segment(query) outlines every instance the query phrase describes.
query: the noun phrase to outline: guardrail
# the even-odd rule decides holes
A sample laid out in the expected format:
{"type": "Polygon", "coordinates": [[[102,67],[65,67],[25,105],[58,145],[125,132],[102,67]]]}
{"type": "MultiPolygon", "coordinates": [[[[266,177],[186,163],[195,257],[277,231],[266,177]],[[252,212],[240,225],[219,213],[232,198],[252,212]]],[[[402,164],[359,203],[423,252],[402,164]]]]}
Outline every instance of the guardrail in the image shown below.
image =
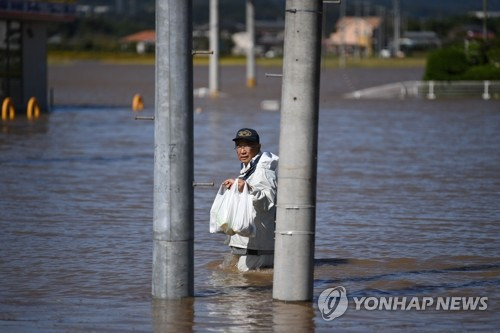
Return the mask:
{"type": "Polygon", "coordinates": [[[429,99],[442,98],[464,97],[473,98],[481,98],[486,100],[491,99],[500,99],[500,81],[423,81],[419,87],[419,95],[429,99]]]}
{"type": "Polygon", "coordinates": [[[493,99],[500,99],[500,81],[404,81],[355,91],[346,95],[344,97],[357,99],[368,98],[422,98],[429,99],[454,98],[478,98],[486,100],[493,99]]]}

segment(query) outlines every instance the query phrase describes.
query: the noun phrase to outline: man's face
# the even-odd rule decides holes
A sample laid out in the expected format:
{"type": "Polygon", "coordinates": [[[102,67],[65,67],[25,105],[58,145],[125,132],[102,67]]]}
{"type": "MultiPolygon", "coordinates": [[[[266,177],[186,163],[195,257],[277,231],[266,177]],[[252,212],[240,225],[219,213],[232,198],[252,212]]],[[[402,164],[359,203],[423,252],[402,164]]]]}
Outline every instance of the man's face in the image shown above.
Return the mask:
{"type": "Polygon", "coordinates": [[[238,158],[241,162],[245,164],[245,165],[249,163],[253,157],[254,157],[259,153],[261,145],[254,142],[253,142],[245,140],[237,140],[235,143],[235,147],[238,158]]]}

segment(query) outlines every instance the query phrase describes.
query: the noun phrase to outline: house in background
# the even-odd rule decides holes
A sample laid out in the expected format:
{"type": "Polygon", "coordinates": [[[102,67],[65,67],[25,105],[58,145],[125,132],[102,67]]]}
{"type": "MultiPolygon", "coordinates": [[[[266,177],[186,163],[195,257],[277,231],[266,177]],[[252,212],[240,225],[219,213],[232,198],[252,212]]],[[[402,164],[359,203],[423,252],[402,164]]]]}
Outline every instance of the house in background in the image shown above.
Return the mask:
{"type": "MultiPolygon", "coordinates": [[[[284,31],[284,21],[255,21],[255,28],[256,32],[255,51],[257,56],[275,57],[283,55],[284,31]]],[[[221,54],[225,54],[230,52],[234,55],[245,55],[249,46],[249,41],[245,28],[242,24],[230,22],[222,22],[220,26],[220,41],[219,45],[221,54]]],[[[144,30],[124,37],[120,40],[123,49],[129,49],[133,46],[138,54],[154,52],[155,44],[155,30],[144,30]]],[[[193,26],[193,49],[200,50],[209,50],[209,28],[208,24],[193,26]]]]}
{"type": "Polygon", "coordinates": [[[338,54],[340,54],[342,47],[346,50],[347,54],[353,54],[357,50],[358,50],[367,56],[372,55],[373,49],[374,36],[376,29],[380,28],[382,21],[381,17],[348,17],[346,16],[337,21],[336,26],[336,32],[332,33],[325,41],[325,45],[328,51],[338,54]]]}
{"type": "Polygon", "coordinates": [[[155,30],[145,30],[123,37],[121,40],[122,45],[126,46],[131,45],[135,45],[136,52],[139,54],[143,54],[145,53],[154,51],[156,38],[155,34],[155,30]]]}
{"type": "Polygon", "coordinates": [[[441,41],[435,32],[431,31],[405,31],[404,38],[400,39],[401,50],[406,53],[410,53],[414,51],[419,51],[433,49],[441,47],[442,44],[441,41]]]}
{"type": "MultiPolygon", "coordinates": [[[[276,56],[280,56],[283,54],[284,34],[284,21],[266,21],[260,20],[255,22],[255,52],[257,56],[263,56],[271,58],[276,56]]],[[[240,31],[232,34],[232,40],[234,45],[232,49],[232,55],[245,55],[250,43],[248,36],[246,31],[240,31]]]]}

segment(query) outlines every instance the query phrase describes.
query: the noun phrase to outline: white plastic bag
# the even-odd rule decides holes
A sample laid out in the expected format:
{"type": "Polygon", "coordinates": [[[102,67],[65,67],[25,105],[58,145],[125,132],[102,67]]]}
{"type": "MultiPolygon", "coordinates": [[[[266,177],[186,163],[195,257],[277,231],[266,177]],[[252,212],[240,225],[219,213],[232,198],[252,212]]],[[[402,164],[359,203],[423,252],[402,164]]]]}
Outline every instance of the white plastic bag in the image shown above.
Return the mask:
{"type": "Polygon", "coordinates": [[[242,192],[238,191],[237,181],[233,186],[238,197],[236,209],[231,210],[232,216],[232,223],[231,227],[234,232],[242,236],[249,237],[255,237],[256,229],[254,221],[255,217],[255,210],[253,204],[253,199],[252,195],[248,191],[248,184],[246,182],[242,192]]]}
{"type": "Polygon", "coordinates": [[[238,177],[230,189],[226,190],[223,184],[220,186],[210,212],[210,233],[225,233],[231,235],[238,234],[247,237],[254,237],[256,229],[254,222],[255,212],[253,205],[252,195],[248,191],[248,185],[246,184],[242,192],[238,192],[238,177]]]}
{"type": "Polygon", "coordinates": [[[230,190],[226,190],[225,186],[221,185],[217,193],[210,212],[210,233],[223,233],[234,234],[229,229],[229,221],[232,214],[230,209],[235,205],[233,204],[235,197],[230,190]]]}

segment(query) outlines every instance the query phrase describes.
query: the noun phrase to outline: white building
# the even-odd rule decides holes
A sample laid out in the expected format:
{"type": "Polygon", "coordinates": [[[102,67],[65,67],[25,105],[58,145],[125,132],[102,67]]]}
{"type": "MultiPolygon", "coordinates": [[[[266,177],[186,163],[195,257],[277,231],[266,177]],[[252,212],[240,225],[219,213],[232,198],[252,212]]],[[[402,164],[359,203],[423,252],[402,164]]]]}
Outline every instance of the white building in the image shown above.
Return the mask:
{"type": "Polygon", "coordinates": [[[353,49],[358,48],[368,55],[372,54],[372,48],[374,32],[380,27],[382,20],[378,17],[344,17],[337,22],[336,27],[336,32],[331,34],[329,38],[326,41],[326,46],[330,49],[338,52],[339,47],[344,47],[349,54],[353,49]]]}

